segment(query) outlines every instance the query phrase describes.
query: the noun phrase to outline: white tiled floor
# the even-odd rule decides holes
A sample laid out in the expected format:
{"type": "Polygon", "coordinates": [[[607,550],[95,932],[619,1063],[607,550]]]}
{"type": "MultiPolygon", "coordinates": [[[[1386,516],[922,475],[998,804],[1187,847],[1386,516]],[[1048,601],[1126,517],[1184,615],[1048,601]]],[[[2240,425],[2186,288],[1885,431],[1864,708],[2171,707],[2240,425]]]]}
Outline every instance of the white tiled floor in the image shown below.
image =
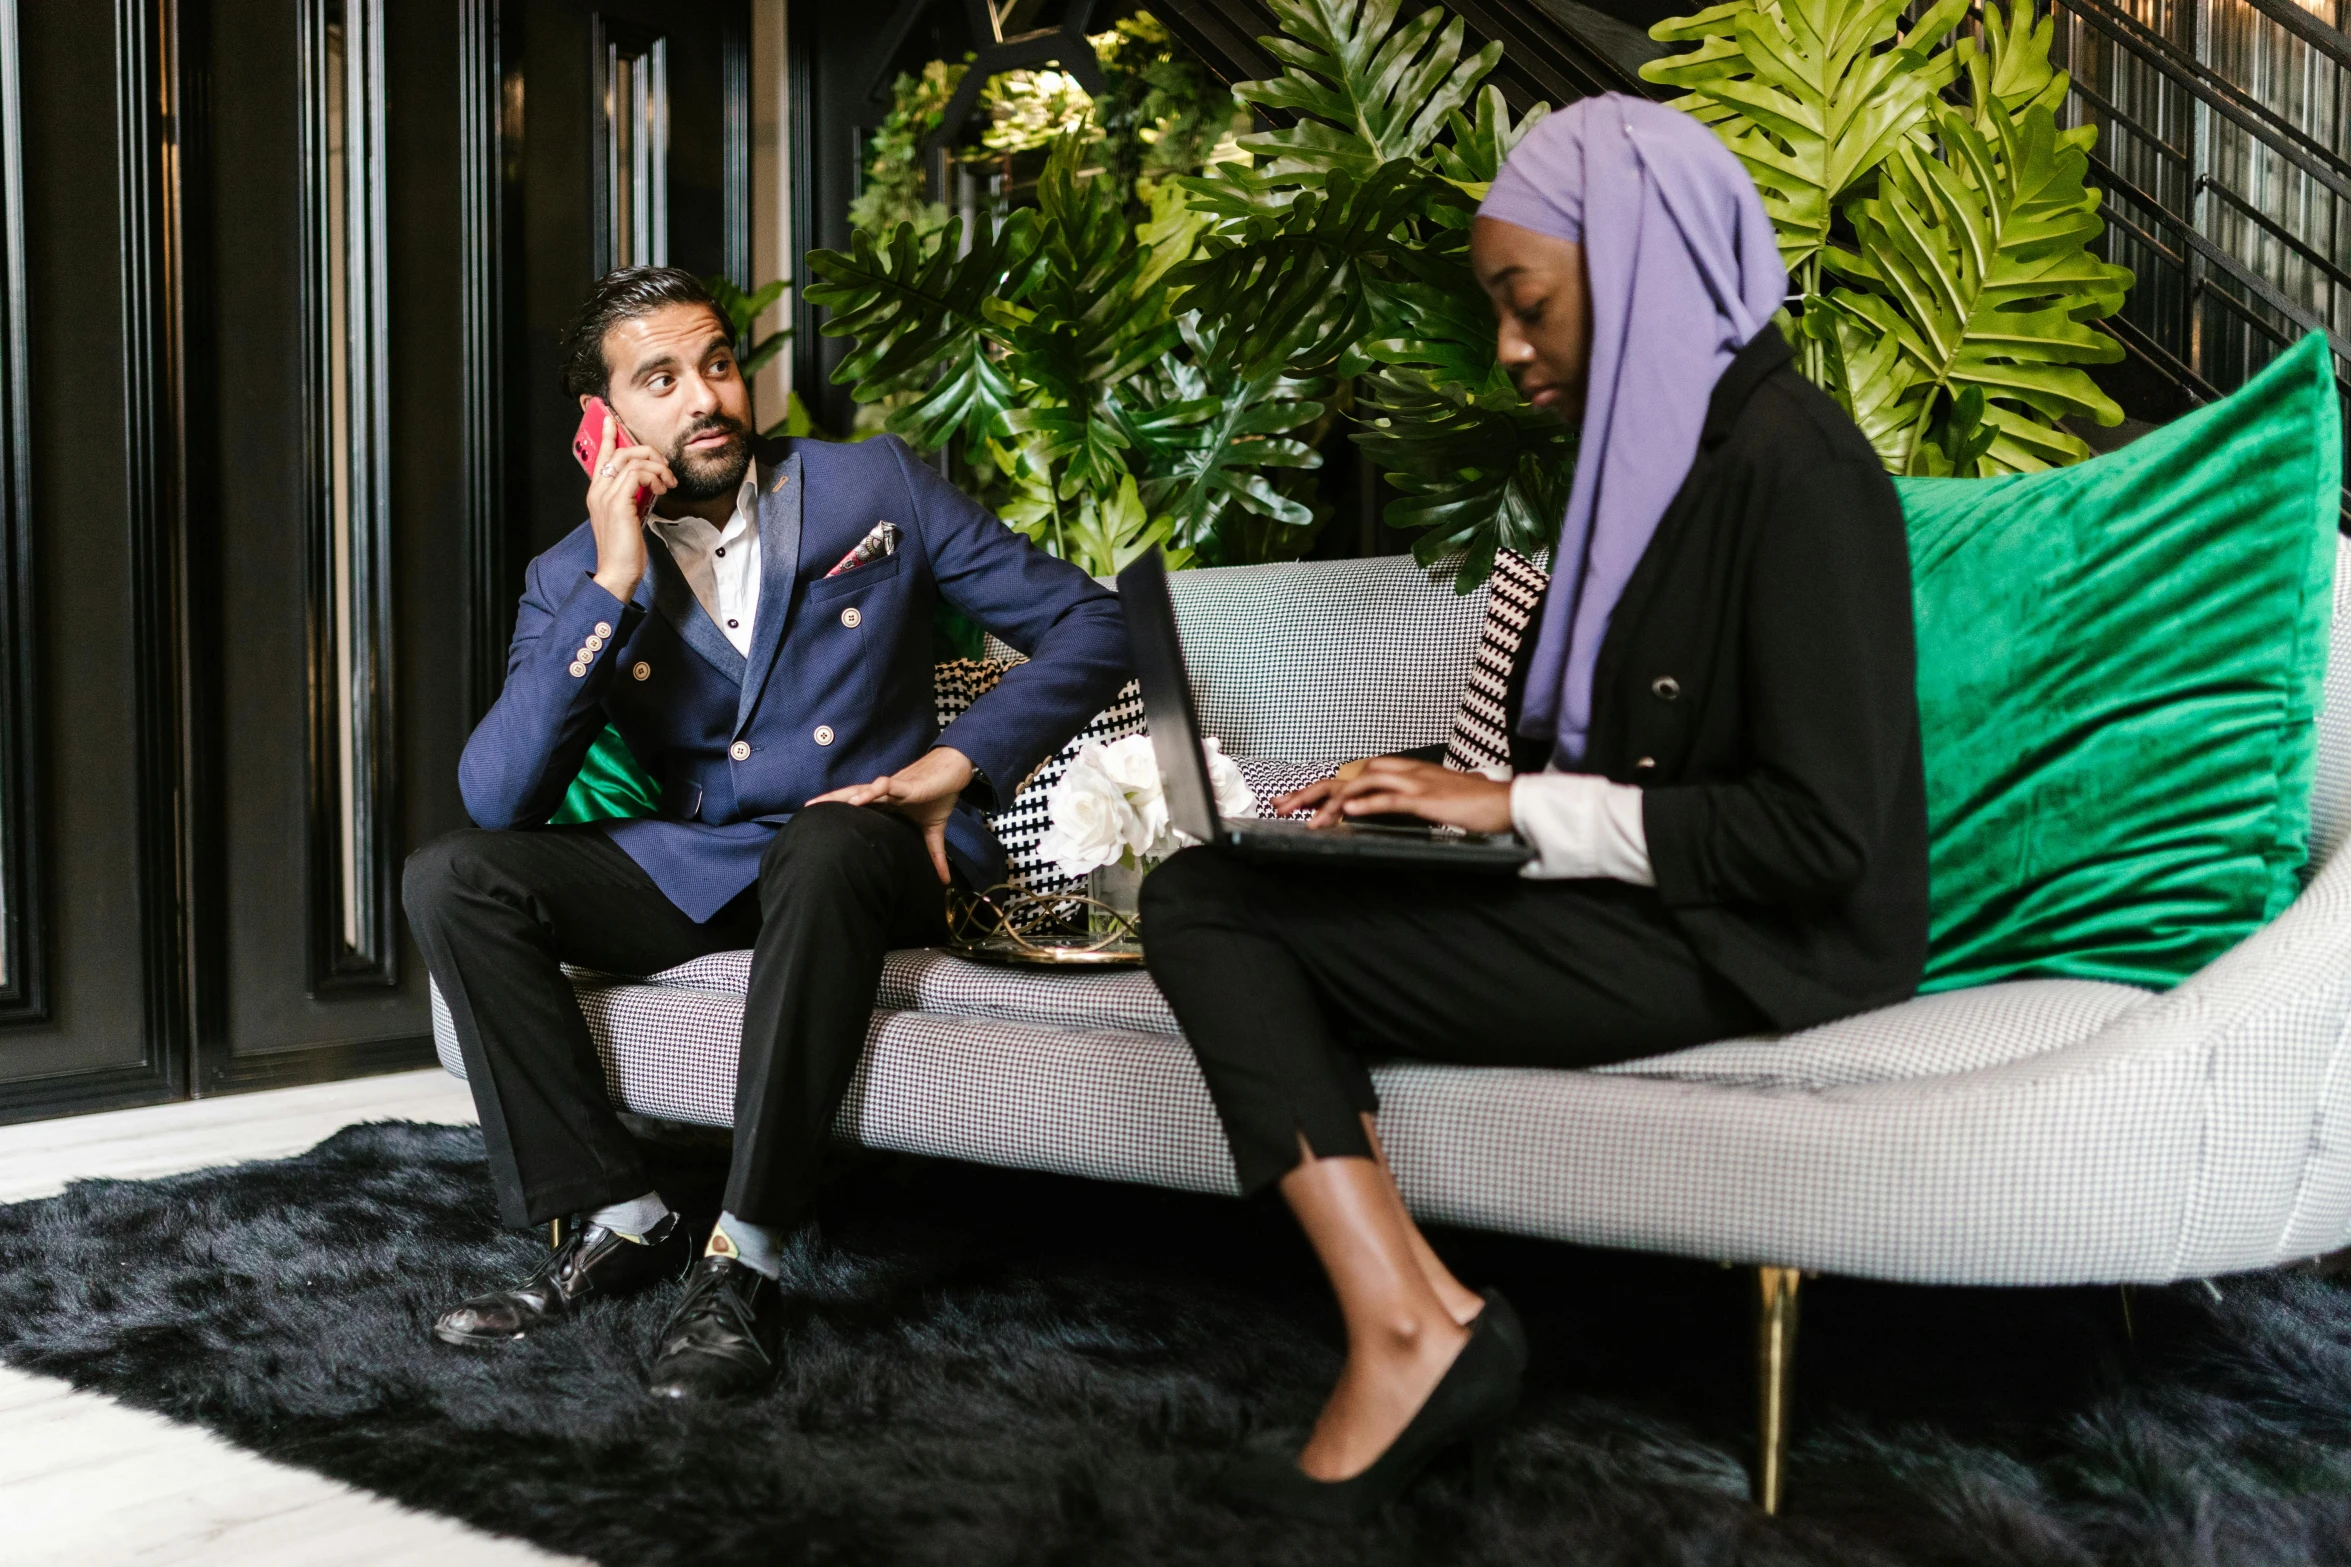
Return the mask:
{"type": "MultiPolygon", "coordinates": [[[[47,1378],[0,1367],[0,1563],[10,1567],[103,1567],[107,1564],[332,1564],[341,1567],[517,1567],[570,1560],[399,1506],[318,1475],[268,1462],[210,1435],[47,1378]]],[[[69,1180],[93,1176],[145,1177],[305,1149],[343,1126],[372,1119],[471,1122],[473,1107],[462,1083],[434,1070],[0,1128],[0,1203],[53,1194],[69,1180]]]]}

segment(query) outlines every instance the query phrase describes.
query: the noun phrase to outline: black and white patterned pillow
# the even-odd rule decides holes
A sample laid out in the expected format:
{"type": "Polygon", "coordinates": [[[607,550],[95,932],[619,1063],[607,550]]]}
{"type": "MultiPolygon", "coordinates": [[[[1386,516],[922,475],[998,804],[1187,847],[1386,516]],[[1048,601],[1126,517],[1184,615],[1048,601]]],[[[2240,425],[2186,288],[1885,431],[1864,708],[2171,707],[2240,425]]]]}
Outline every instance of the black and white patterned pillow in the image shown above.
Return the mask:
{"type": "Polygon", "coordinates": [[[1507,687],[1513,665],[1548,580],[1548,573],[1536,562],[1509,549],[1498,549],[1485,619],[1472,669],[1455,714],[1443,764],[1451,770],[1472,772],[1498,768],[1506,775],[1512,767],[1507,722],[1507,687]]]}
{"type": "MultiPolygon", "coordinates": [[[[1337,769],[1337,763],[1303,763],[1261,758],[1235,757],[1235,761],[1256,802],[1260,815],[1272,816],[1271,801],[1333,775],[1337,769]]],[[[1294,817],[1312,813],[1294,811],[1288,814],[1294,817]]]]}
{"type": "MultiPolygon", "coordinates": [[[[1104,710],[1022,782],[1008,806],[987,818],[1007,856],[1009,881],[1018,890],[1040,893],[1061,893],[1081,887],[1086,878],[1070,876],[1038,850],[1049,825],[1049,794],[1085,745],[1144,732],[1144,710],[1138,684],[1130,680],[1104,710]]],[[[1015,659],[953,660],[935,665],[934,686],[938,723],[944,728],[989,690],[1020,660],[1015,659]]]]}

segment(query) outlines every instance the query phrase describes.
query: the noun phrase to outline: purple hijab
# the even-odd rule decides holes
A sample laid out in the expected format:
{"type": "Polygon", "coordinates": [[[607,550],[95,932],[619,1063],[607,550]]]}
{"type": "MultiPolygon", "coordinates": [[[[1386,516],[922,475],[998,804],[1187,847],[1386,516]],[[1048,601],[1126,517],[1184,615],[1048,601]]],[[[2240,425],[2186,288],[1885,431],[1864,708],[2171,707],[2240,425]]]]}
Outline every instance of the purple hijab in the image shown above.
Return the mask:
{"type": "Polygon", "coordinates": [[[1542,121],[1511,153],[1478,213],[1584,246],[1592,302],[1593,338],[1580,448],[1545,608],[1529,663],[1520,730],[1553,741],[1559,764],[1581,761],[1588,736],[1596,658],[1618,599],[1693,462],[1714,386],[1739,349],[1762,330],[1787,293],[1773,230],[1749,175],[1709,129],[1683,112],[1620,94],[1580,100],[1542,121]]]}

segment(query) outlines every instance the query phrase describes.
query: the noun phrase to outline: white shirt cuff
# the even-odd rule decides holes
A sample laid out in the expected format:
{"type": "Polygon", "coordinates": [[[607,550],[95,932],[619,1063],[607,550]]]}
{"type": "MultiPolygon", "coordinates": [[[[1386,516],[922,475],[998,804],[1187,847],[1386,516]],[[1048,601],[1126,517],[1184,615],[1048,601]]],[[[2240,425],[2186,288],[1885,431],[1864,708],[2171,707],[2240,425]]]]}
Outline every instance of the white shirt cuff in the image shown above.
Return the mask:
{"type": "Polygon", "coordinates": [[[1539,855],[1520,872],[1529,879],[1605,878],[1643,886],[1656,885],[1646,843],[1641,789],[1594,775],[1570,773],[1523,774],[1511,782],[1511,812],[1514,826],[1539,855]]]}

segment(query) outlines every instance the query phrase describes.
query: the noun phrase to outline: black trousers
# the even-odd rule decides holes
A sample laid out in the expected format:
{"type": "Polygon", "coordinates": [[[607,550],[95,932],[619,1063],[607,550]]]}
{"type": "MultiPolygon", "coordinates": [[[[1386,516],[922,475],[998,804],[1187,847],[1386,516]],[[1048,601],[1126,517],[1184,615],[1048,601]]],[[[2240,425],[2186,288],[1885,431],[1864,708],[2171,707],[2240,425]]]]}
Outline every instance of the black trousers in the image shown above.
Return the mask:
{"type": "Polygon", "coordinates": [[[1147,963],[1197,1055],[1230,1144],[1243,1190],[1255,1194],[1298,1164],[1300,1134],[1318,1157],[1371,1156],[1359,1117],[1378,1108],[1363,1057],[1416,1057],[1463,1064],[1585,1068],[1771,1027],[1755,1005],[1700,963],[1651,889],[1603,881],[1541,882],[1478,876],[1276,867],[1200,847],[1178,854],[1146,878],[1141,899],[1147,963]]]}
{"type": "Polygon", "coordinates": [[[411,855],[403,878],[406,910],[428,966],[451,1010],[481,1121],[502,1220],[519,1228],[640,1196],[652,1185],[638,1149],[609,1103],[600,1066],[563,963],[624,975],[647,975],[716,951],[752,947],[726,1208],[749,1222],[789,1227],[806,1217],[826,1136],[864,1046],[883,957],[890,948],[945,940],[944,895],[917,828],[901,815],[831,803],[801,810],[767,848],[758,883],[703,925],[692,922],[595,826],[456,832],[411,855]]]}

